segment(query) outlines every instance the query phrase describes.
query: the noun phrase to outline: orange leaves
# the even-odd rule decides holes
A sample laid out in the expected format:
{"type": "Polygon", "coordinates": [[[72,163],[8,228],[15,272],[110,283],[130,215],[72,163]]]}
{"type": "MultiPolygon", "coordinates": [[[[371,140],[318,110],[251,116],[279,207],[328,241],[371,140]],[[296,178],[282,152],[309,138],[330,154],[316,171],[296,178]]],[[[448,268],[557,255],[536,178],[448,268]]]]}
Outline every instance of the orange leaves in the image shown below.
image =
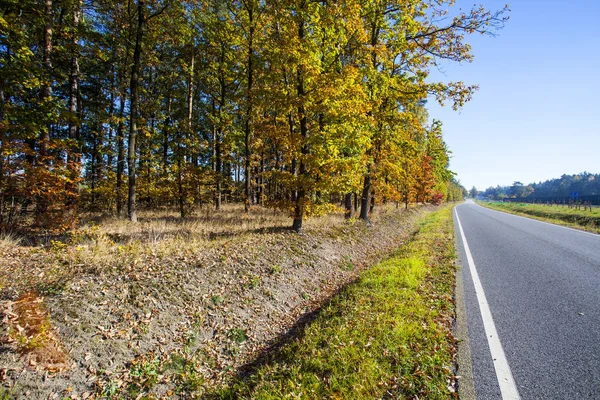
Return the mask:
{"type": "Polygon", "coordinates": [[[41,154],[27,145],[21,144],[17,141],[5,141],[2,154],[3,162],[2,178],[0,182],[0,193],[5,200],[2,212],[8,212],[8,218],[0,220],[0,227],[11,227],[19,221],[22,225],[30,225],[36,228],[41,228],[59,232],[73,228],[77,221],[78,186],[80,181],[80,165],[68,150],[71,146],[69,141],[57,140],[52,140],[44,144],[46,155],[41,154]],[[31,221],[24,221],[25,215],[31,205],[34,217],[31,221]],[[21,204],[21,211],[19,216],[16,209],[21,204]],[[10,198],[11,202],[5,201],[10,198]]]}
{"type": "Polygon", "coordinates": [[[51,324],[49,315],[43,304],[43,299],[34,292],[29,292],[22,295],[14,302],[4,303],[3,322],[8,329],[3,340],[16,347],[18,351],[26,356],[29,366],[46,370],[52,372],[58,372],[68,368],[67,357],[55,331],[51,324]]]}
{"type": "Polygon", "coordinates": [[[34,202],[36,219],[34,226],[59,232],[73,228],[77,221],[77,206],[79,194],[77,190],[79,179],[78,164],[59,164],[54,157],[40,157],[40,164],[26,168],[23,192],[24,196],[34,202]]]}

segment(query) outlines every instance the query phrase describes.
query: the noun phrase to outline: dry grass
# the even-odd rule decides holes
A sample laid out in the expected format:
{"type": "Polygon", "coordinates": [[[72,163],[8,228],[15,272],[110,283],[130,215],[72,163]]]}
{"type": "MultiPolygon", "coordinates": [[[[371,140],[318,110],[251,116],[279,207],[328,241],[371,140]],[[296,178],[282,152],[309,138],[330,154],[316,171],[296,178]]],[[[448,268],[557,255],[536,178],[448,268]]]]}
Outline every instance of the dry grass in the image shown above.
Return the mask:
{"type": "MultiPolygon", "coordinates": [[[[155,244],[165,239],[174,238],[190,238],[211,241],[218,238],[228,238],[240,235],[288,229],[292,224],[292,220],[289,215],[279,210],[255,206],[246,215],[242,204],[224,204],[219,211],[209,208],[200,209],[183,219],[179,217],[179,213],[175,210],[145,210],[138,213],[138,223],[131,223],[125,219],[92,214],[83,216],[80,231],[95,229],[122,243],[134,240],[155,244]]],[[[304,223],[305,229],[318,229],[340,227],[347,223],[344,218],[344,213],[340,211],[322,216],[306,219],[304,223]]],[[[381,215],[389,212],[396,207],[391,204],[377,206],[372,218],[375,222],[381,215]]]]}
{"type": "Polygon", "coordinates": [[[13,234],[0,235],[0,293],[6,298],[15,298],[25,292],[33,289],[45,294],[59,294],[67,281],[81,273],[104,274],[118,274],[130,271],[149,261],[183,256],[188,252],[196,253],[199,249],[216,246],[221,242],[253,233],[287,228],[290,222],[286,215],[275,210],[255,208],[246,216],[241,205],[226,204],[220,211],[212,210],[208,213],[181,219],[175,211],[140,211],[138,224],[117,218],[91,214],[83,215],[80,227],[66,235],[58,236],[35,236],[23,238],[13,234]]]}
{"type": "Polygon", "coordinates": [[[113,217],[105,217],[98,215],[87,215],[83,217],[82,230],[97,227],[101,231],[121,242],[126,242],[130,240],[138,240],[155,244],[164,239],[178,237],[211,240],[221,237],[229,237],[272,229],[285,228],[291,225],[291,219],[285,214],[276,210],[259,207],[253,207],[249,214],[245,214],[241,204],[224,204],[221,210],[217,211],[211,208],[199,210],[182,220],[176,210],[150,211],[142,211],[138,213],[138,223],[132,223],[124,219],[113,217]]]}
{"type": "MultiPolygon", "coordinates": [[[[113,217],[105,218],[89,217],[79,230],[73,232],[67,244],[52,241],[50,246],[64,257],[62,264],[75,265],[94,265],[98,270],[118,269],[139,263],[142,259],[172,257],[205,248],[217,246],[221,243],[235,239],[240,240],[251,234],[288,231],[291,224],[291,218],[281,211],[259,207],[253,207],[249,214],[245,214],[241,204],[225,204],[220,211],[206,210],[204,215],[193,215],[181,220],[175,211],[143,211],[138,218],[138,224],[113,217]]],[[[342,211],[305,220],[304,231],[322,233],[333,232],[356,221],[346,221],[342,211]]],[[[392,210],[392,205],[377,208],[372,218],[374,222],[392,210]]]]}
{"type": "MultiPolygon", "coordinates": [[[[36,290],[44,295],[60,294],[67,282],[79,274],[110,275],[129,273],[145,265],[159,265],[162,260],[173,260],[199,253],[204,249],[215,248],[232,241],[242,241],[252,235],[285,232],[289,230],[292,220],[286,213],[277,210],[254,206],[246,215],[241,204],[226,204],[218,211],[207,208],[200,210],[184,219],[180,219],[176,210],[152,211],[143,210],[139,214],[137,224],[116,217],[90,214],[82,215],[80,227],[67,235],[30,238],[24,239],[14,235],[0,235],[0,294],[7,298],[15,298],[28,290],[36,290]]],[[[345,227],[355,223],[354,219],[346,221],[342,211],[318,217],[305,219],[304,231],[332,236],[340,235],[345,227]]],[[[371,218],[374,223],[396,209],[393,204],[377,206],[371,218]]]]}
{"type": "Polygon", "coordinates": [[[17,246],[23,245],[23,240],[24,239],[13,233],[8,233],[0,232],[0,253],[2,253],[17,246]]]}

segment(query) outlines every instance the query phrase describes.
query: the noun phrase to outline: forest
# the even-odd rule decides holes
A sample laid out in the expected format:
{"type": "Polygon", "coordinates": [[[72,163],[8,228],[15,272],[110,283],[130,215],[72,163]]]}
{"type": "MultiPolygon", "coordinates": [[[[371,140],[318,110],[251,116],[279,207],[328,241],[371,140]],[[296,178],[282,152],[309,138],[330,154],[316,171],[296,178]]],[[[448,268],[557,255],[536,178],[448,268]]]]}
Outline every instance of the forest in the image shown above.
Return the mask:
{"type": "Polygon", "coordinates": [[[436,203],[462,198],[463,190],[448,168],[450,152],[443,139],[441,121],[430,122],[426,106],[428,98],[460,109],[478,87],[460,82],[430,82],[429,73],[442,60],[469,62],[473,55],[464,39],[467,34],[493,35],[506,22],[505,9],[491,12],[481,7],[450,13],[451,0],[376,1],[372,0],[320,1],[298,0],[131,0],[122,2],[107,0],[6,0],[0,10],[0,225],[3,229],[26,228],[60,231],[74,228],[82,211],[110,213],[136,222],[138,209],[176,209],[182,219],[201,208],[220,209],[224,202],[242,203],[247,214],[254,205],[279,209],[293,218],[293,229],[300,232],[305,218],[338,210],[366,221],[376,204],[436,203]]]}
{"type": "Polygon", "coordinates": [[[510,186],[503,186],[491,187],[480,193],[479,194],[489,199],[498,200],[502,200],[506,198],[532,199],[546,200],[573,199],[573,197],[582,198],[600,195],[600,174],[594,174],[587,172],[570,175],[564,173],[560,178],[556,178],[536,183],[532,183],[525,185],[520,182],[515,182],[510,186]]]}

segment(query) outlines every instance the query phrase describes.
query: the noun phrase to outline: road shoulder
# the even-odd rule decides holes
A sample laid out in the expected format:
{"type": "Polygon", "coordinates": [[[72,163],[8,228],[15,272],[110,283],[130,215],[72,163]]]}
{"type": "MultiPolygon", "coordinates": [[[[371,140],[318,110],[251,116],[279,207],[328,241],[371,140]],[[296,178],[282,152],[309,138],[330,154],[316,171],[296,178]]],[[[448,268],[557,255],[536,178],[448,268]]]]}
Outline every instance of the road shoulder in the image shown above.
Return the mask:
{"type": "Polygon", "coordinates": [[[472,400],[476,399],[472,366],[472,362],[468,330],[467,316],[464,292],[463,267],[460,263],[460,245],[458,235],[455,234],[456,258],[457,265],[456,276],[455,298],[456,308],[456,325],[457,353],[457,376],[461,376],[458,382],[458,391],[460,399],[468,400],[472,400]]]}

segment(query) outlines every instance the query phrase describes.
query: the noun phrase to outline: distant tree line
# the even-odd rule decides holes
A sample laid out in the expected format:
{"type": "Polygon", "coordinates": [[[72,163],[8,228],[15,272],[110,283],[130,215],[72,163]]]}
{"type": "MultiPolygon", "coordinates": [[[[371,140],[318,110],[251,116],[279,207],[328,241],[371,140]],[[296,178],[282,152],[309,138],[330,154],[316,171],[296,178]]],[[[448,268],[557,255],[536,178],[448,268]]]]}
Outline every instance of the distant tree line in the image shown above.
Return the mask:
{"type": "Polygon", "coordinates": [[[494,13],[479,7],[449,17],[450,0],[385,1],[229,0],[5,0],[0,8],[0,225],[6,227],[25,220],[21,217],[32,214],[35,225],[56,229],[69,229],[81,209],[111,212],[136,222],[138,208],[176,207],[183,218],[195,207],[209,205],[219,210],[223,201],[243,201],[247,212],[253,203],[289,211],[295,230],[300,231],[305,216],[323,214],[343,203],[347,216],[356,213],[365,220],[377,203],[394,201],[403,204],[454,199],[462,192],[448,169],[449,152],[443,140],[441,122],[427,123],[426,98],[432,96],[457,108],[468,101],[476,87],[457,82],[428,82],[429,70],[443,59],[459,62],[473,59],[465,34],[491,34],[505,23],[504,9],[494,13]]]}
{"type": "Polygon", "coordinates": [[[574,197],[581,198],[587,196],[600,196],[600,174],[584,173],[569,175],[565,174],[558,178],[552,179],[542,182],[525,185],[519,181],[515,182],[510,186],[503,186],[489,187],[484,192],[479,192],[479,196],[490,199],[497,200],[502,200],[508,198],[527,198],[532,199],[561,198],[565,199],[574,197]]]}

